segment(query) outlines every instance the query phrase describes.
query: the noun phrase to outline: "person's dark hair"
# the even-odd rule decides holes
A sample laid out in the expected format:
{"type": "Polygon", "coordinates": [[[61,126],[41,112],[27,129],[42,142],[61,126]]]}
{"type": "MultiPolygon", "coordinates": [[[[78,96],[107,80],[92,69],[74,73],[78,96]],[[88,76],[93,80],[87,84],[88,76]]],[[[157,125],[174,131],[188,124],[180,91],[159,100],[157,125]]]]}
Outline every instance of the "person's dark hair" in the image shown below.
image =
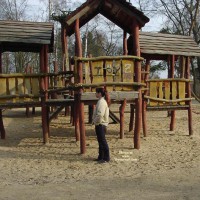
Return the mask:
{"type": "Polygon", "coordinates": [[[106,92],[104,88],[96,88],[96,93],[101,93],[102,97],[104,97],[106,92]]]}

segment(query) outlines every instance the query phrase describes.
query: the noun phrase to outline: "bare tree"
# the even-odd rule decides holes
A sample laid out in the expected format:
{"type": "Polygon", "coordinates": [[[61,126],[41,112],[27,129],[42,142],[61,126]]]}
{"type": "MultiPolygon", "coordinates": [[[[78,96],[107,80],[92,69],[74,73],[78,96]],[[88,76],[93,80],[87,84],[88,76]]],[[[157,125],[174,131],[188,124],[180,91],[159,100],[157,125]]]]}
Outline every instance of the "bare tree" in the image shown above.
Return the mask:
{"type": "Polygon", "coordinates": [[[25,12],[27,8],[27,0],[1,0],[0,5],[0,17],[1,19],[18,20],[23,20],[25,16],[26,12],[25,12]]]}
{"type": "MultiPolygon", "coordinates": [[[[197,44],[200,44],[200,17],[199,13],[200,7],[200,0],[158,0],[154,2],[154,5],[160,13],[165,15],[167,19],[166,23],[164,28],[173,34],[188,35],[193,37],[197,44]]],[[[193,59],[191,63],[192,65],[192,73],[194,77],[194,85],[196,89],[196,84],[200,84],[200,59],[198,56],[197,60],[193,59]]],[[[195,91],[200,95],[200,88],[199,91],[195,91]]]]}

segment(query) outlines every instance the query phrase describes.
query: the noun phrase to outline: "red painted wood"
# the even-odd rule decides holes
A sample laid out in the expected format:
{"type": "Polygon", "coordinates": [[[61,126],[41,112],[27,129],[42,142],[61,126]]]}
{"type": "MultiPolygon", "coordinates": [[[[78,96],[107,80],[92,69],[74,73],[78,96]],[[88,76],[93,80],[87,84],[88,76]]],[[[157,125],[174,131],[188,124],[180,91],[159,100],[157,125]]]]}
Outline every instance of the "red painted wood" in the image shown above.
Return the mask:
{"type": "Polygon", "coordinates": [[[120,139],[123,139],[124,137],[124,116],[125,118],[124,113],[126,105],[126,98],[121,104],[120,109],[119,107],[120,117],[120,139]]]}
{"type": "Polygon", "coordinates": [[[127,38],[127,34],[124,30],[123,37],[123,53],[124,55],[128,55],[128,51],[127,38]]]}
{"type": "Polygon", "coordinates": [[[129,128],[129,132],[133,131],[134,117],[135,108],[133,107],[135,107],[134,104],[130,104],[130,117],[129,128]]]}
{"type": "MultiPolygon", "coordinates": [[[[49,142],[49,133],[48,116],[48,110],[45,104],[45,102],[47,98],[47,94],[45,93],[44,97],[41,98],[41,103],[42,115],[42,119],[43,137],[43,141],[45,144],[49,142]]],[[[40,69],[41,73],[46,73],[48,72],[47,61],[48,63],[47,54],[47,46],[45,45],[43,45],[40,52],[40,69]]],[[[41,79],[40,88],[41,86],[41,91],[45,92],[45,91],[47,88],[48,83],[45,82],[47,81],[46,77],[42,77],[41,79]]]]}
{"type": "MultiPolygon", "coordinates": [[[[193,135],[193,131],[192,118],[192,107],[191,103],[192,104],[190,100],[189,102],[187,102],[189,106],[188,113],[188,121],[189,135],[193,135]]],[[[190,79],[190,59],[188,56],[186,59],[186,79],[190,79]]],[[[191,86],[189,81],[186,85],[187,98],[191,98],[191,86]]]]}
{"type": "MultiPolygon", "coordinates": [[[[143,130],[143,134],[145,138],[147,135],[147,126],[146,111],[147,103],[145,99],[143,97],[142,108],[142,118],[143,130]]],[[[146,60],[145,71],[148,72],[150,71],[150,59],[148,59],[146,60]]],[[[145,82],[149,79],[149,75],[147,72],[144,77],[144,81],[147,85],[146,84],[146,88],[149,88],[148,83],[149,82],[145,82]]],[[[145,89],[144,95],[147,95],[148,93],[147,89],[146,91],[145,89]]]]}
{"type": "MultiPolygon", "coordinates": [[[[79,119],[80,137],[80,148],[81,154],[84,154],[86,151],[86,144],[85,131],[84,114],[84,102],[83,104],[80,100],[80,94],[84,91],[81,89],[79,89],[78,99],[78,103],[77,107],[79,108],[79,119]]],[[[82,57],[82,48],[80,32],[79,23],[79,19],[77,19],[75,23],[75,31],[76,45],[77,55],[78,57],[82,57]]],[[[79,83],[83,83],[82,64],[81,62],[78,62],[78,81],[79,83]]]]}
{"type": "Polygon", "coordinates": [[[62,25],[61,32],[61,37],[62,51],[63,56],[62,54],[63,63],[62,66],[62,71],[66,71],[67,70],[66,67],[66,59],[68,46],[68,42],[66,32],[66,28],[63,26],[62,25]]]}
{"type": "MultiPolygon", "coordinates": [[[[134,138],[134,148],[139,149],[140,147],[140,132],[142,120],[142,98],[141,89],[138,89],[139,95],[138,93],[138,97],[135,101],[135,121],[134,138]]],[[[139,26],[136,20],[133,20],[132,30],[133,42],[133,55],[138,56],[140,56],[140,52],[139,37],[139,26]]],[[[137,61],[135,61],[135,82],[141,82],[141,63],[137,61]]]]}
{"type": "MultiPolygon", "coordinates": [[[[175,70],[175,56],[173,55],[171,56],[170,65],[170,77],[173,78],[174,78],[175,70]]],[[[171,120],[170,127],[170,131],[174,131],[175,127],[175,110],[171,111],[171,120]]]]}
{"type": "MultiPolygon", "coordinates": [[[[2,109],[0,109],[0,127],[1,139],[5,139],[6,135],[4,126],[3,122],[2,109]]],[[[0,50],[0,73],[2,73],[2,53],[0,50]]]]}

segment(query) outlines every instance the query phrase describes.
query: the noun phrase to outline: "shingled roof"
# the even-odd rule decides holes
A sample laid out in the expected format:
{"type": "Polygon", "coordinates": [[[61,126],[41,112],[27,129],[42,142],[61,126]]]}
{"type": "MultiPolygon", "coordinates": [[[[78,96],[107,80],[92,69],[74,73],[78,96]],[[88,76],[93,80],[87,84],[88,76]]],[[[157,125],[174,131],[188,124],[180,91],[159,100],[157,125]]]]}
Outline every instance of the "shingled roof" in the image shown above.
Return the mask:
{"type": "Polygon", "coordinates": [[[75,20],[79,18],[80,28],[88,22],[98,14],[101,14],[114,23],[124,30],[128,33],[132,32],[131,28],[132,28],[133,19],[136,19],[141,29],[148,21],[149,23],[149,18],[144,15],[143,12],[140,11],[130,3],[125,0],[88,0],[84,3],[74,11],[69,14],[63,18],[60,18],[61,23],[63,23],[66,27],[68,37],[74,33],[74,28],[75,20]]]}
{"type": "Polygon", "coordinates": [[[190,57],[200,56],[200,48],[191,36],[175,35],[171,34],[155,33],[144,32],[140,32],[140,43],[141,55],[145,57],[145,55],[165,55],[192,56],[190,57]]]}
{"type": "MultiPolygon", "coordinates": [[[[185,56],[195,57],[199,57],[200,55],[200,49],[198,45],[191,36],[187,36],[170,34],[157,33],[145,32],[140,31],[139,36],[139,37],[141,56],[145,58],[149,58],[153,60],[163,60],[168,58],[168,55],[185,56]]],[[[131,35],[130,35],[128,39],[128,51],[130,55],[132,52],[132,47],[133,39],[131,35]]]]}
{"type": "Polygon", "coordinates": [[[2,52],[7,51],[16,52],[14,51],[33,52],[40,52],[41,46],[45,44],[49,45],[49,52],[52,52],[53,50],[54,32],[53,34],[54,28],[54,27],[53,23],[40,22],[36,22],[14,21],[2,21],[4,20],[0,21],[0,47],[2,52]]]}

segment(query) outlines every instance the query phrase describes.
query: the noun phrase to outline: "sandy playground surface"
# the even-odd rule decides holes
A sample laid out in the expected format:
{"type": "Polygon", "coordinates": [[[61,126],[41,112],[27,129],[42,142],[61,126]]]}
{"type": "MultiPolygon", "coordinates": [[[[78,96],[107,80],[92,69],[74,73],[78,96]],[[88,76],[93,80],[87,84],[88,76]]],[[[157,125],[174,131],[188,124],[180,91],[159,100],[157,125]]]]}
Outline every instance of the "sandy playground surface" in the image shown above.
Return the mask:
{"type": "Polygon", "coordinates": [[[111,155],[111,162],[106,164],[98,164],[92,160],[97,157],[97,150],[98,146],[94,132],[94,128],[86,123],[87,147],[87,153],[81,156],[79,144],[75,142],[74,133],[74,129],[69,122],[69,118],[61,114],[58,119],[53,120],[50,127],[51,135],[50,144],[46,145],[42,144],[42,135],[40,111],[36,111],[36,115],[26,118],[24,109],[6,110],[3,113],[6,132],[6,140],[0,140],[0,200],[70,200],[94,199],[99,200],[175,200],[200,200],[200,104],[193,104],[193,118],[194,136],[188,137],[187,115],[187,111],[176,111],[176,125],[174,133],[169,131],[169,119],[165,111],[147,113],[149,134],[147,138],[141,137],[141,150],[133,149],[133,133],[128,133],[128,127],[129,115],[126,113],[125,139],[119,140],[119,125],[111,124],[108,129],[107,139],[110,147],[111,155]]]}

